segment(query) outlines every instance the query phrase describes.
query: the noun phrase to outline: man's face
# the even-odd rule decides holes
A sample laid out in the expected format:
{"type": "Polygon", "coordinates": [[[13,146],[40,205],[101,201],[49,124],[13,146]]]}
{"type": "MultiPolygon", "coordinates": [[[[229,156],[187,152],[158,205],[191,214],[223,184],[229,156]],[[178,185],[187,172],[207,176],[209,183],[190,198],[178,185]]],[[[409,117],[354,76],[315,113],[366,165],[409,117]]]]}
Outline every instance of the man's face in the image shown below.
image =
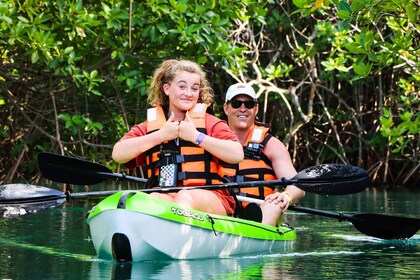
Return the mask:
{"type": "Polygon", "coordinates": [[[235,130],[245,130],[249,128],[254,124],[255,118],[258,112],[258,103],[253,100],[252,98],[245,94],[241,94],[234,97],[229,102],[224,104],[224,111],[228,118],[228,122],[230,127],[235,130]]]}

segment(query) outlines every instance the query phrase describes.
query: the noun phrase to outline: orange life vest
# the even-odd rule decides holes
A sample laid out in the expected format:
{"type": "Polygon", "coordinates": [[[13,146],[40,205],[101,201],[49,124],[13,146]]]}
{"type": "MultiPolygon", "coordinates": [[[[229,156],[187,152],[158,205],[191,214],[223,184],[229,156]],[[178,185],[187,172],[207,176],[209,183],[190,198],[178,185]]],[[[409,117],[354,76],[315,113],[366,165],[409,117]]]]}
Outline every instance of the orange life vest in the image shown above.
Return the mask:
{"type": "MultiPolygon", "coordinates": [[[[161,163],[159,156],[163,151],[172,151],[178,153],[170,158],[171,162],[177,164],[178,168],[177,173],[177,186],[189,186],[215,184],[222,184],[223,169],[209,152],[197,145],[188,141],[178,139],[165,142],[146,151],[146,160],[147,172],[150,183],[149,186],[153,187],[157,186],[157,180],[161,163]]],[[[147,133],[151,133],[161,128],[167,121],[163,108],[159,106],[147,109],[147,133]]],[[[189,115],[198,131],[206,134],[205,116],[208,105],[199,103],[189,110],[189,115]]]]}
{"type": "MultiPolygon", "coordinates": [[[[272,137],[269,133],[269,125],[261,123],[256,123],[248,135],[243,147],[244,151],[244,160],[237,164],[228,164],[224,165],[224,172],[227,177],[235,182],[276,180],[277,179],[270,160],[267,157],[262,151],[268,141],[272,137]]],[[[262,199],[269,194],[274,193],[274,189],[270,187],[256,187],[252,188],[243,188],[239,191],[249,196],[260,198],[262,199]]]]}

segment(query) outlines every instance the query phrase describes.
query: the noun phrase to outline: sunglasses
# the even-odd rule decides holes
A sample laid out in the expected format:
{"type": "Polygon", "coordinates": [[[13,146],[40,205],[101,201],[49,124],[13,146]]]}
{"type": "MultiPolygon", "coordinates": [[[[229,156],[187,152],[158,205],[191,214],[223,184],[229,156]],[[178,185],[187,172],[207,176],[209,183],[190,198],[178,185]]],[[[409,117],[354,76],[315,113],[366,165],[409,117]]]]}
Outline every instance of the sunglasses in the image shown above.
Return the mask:
{"type": "Polygon", "coordinates": [[[251,109],[255,107],[257,103],[256,101],[250,100],[245,101],[237,100],[231,100],[230,103],[232,107],[232,108],[236,109],[240,108],[243,103],[247,109],[251,109]]]}

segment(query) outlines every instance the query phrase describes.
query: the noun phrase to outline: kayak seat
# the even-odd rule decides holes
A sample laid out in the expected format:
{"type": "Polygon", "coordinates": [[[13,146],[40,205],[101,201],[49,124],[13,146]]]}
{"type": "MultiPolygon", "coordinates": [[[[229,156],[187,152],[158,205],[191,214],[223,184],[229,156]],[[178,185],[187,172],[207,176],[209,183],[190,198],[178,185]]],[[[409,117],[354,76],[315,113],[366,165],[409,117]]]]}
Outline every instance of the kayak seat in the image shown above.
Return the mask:
{"type": "Polygon", "coordinates": [[[262,220],[262,212],[260,206],[254,203],[248,203],[245,207],[241,207],[236,213],[239,218],[250,220],[257,222],[261,222],[262,220]]]}

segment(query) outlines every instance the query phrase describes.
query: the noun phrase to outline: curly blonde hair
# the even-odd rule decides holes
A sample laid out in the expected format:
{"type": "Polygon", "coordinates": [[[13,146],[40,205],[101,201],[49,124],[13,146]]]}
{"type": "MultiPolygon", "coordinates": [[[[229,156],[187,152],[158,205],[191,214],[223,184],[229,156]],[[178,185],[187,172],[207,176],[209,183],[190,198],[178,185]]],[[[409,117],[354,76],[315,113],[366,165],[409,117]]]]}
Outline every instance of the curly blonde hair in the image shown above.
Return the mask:
{"type": "Polygon", "coordinates": [[[181,60],[171,59],[165,61],[155,70],[152,81],[149,91],[148,102],[153,106],[160,105],[165,107],[169,107],[169,97],[165,93],[163,89],[163,85],[172,81],[175,77],[178,71],[186,71],[190,73],[194,73],[200,75],[200,91],[198,101],[200,103],[204,103],[209,104],[213,102],[213,91],[206,77],[206,73],[202,70],[201,66],[194,62],[187,60],[181,60]]]}

